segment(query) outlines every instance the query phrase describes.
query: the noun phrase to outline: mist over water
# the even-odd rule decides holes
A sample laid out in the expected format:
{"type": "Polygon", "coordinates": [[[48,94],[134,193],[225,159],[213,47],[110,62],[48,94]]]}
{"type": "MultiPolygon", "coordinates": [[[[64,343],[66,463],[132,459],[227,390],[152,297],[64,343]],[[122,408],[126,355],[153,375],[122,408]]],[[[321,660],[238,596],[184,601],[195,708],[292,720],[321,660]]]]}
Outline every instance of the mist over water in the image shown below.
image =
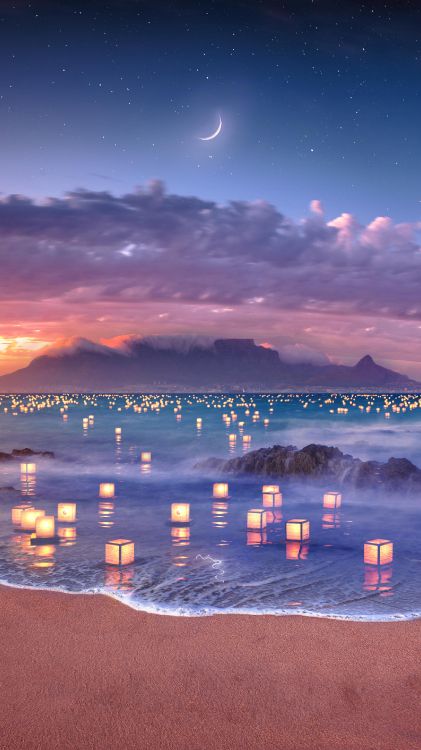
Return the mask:
{"type": "Polygon", "coordinates": [[[0,487],[13,486],[15,491],[0,491],[0,581],[13,585],[57,589],[73,592],[103,592],[117,597],[135,608],[177,614],[210,614],[214,612],[295,613],[382,620],[418,617],[421,613],[421,499],[415,495],[357,490],[309,482],[273,480],[280,484],[284,502],[270,514],[265,531],[247,531],[247,510],[262,507],[263,477],[205,474],[194,466],[208,456],[229,457],[272,444],[304,446],[312,442],[336,446],[362,459],[387,460],[390,456],[406,457],[421,467],[421,412],[417,396],[307,396],[269,395],[131,396],[3,397],[0,407],[1,451],[27,447],[33,450],[54,450],[55,459],[28,458],[37,464],[36,475],[21,475],[20,461],[0,463],[0,487]],[[31,544],[30,534],[12,526],[11,508],[24,502],[56,515],[58,502],[77,502],[77,522],[57,525],[58,538],[43,544],[31,544]],[[105,542],[118,538],[131,539],[135,545],[135,562],[121,567],[104,563],[105,542]],[[380,538],[391,540],[394,546],[393,562],[386,565],[364,565],[364,541],[380,538]],[[285,541],[285,521],[296,517],[310,520],[310,539],[302,544],[285,541]],[[190,504],[190,524],[176,525],[170,523],[171,503],[190,504]],[[336,510],[323,508],[323,493],[332,490],[342,491],[342,506],[336,510]],[[229,482],[229,498],[212,498],[212,484],[220,480],[229,482]],[[99,483],[115,483],[115,498],[99,498],[99,483]],[[152,463],[141,463],[141,451],[151,451],[152,463]],[[243,435],[251,436],[251,443],[243,443],[243,435]],[[82,424],[92,414],[94,422],[82,424]],[[114,433],[121,426],[121,439],[114,433]]]}

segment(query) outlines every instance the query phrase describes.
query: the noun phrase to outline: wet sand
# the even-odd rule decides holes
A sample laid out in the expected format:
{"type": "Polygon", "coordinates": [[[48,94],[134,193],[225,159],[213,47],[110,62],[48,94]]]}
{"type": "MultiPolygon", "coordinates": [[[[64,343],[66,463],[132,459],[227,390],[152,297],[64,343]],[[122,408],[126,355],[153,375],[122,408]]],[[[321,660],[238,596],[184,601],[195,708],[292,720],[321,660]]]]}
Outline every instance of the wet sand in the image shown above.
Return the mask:
{"type": "Polygon", "coordinates": [[[1,685],[0,716],[0,748],[72,748],[167,749],[193,750],[269,748],[322,750],[326,748],[388,750],[421,749],[421,621],[394,623],[356,623],[304,617],[222,616],[203,618],[178,618],[139,613],[105,596],[77,596],[0,587],[1,685]]]}

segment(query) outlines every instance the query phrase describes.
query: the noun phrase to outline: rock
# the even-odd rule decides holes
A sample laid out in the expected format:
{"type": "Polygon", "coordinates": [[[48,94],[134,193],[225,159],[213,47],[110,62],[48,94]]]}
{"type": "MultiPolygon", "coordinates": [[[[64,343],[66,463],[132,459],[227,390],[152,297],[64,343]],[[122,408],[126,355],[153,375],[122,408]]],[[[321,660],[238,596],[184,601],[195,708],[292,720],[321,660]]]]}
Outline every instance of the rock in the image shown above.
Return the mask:
{"type": "Polygon", "coordinates": [[[308,479],[325,481],[329,480],[337,486],[350,485],[366,489],[380,487],[390,490],[421,490],[421,470],[405,458],[391,458],[385,463],[373,461],[363,461],[341,451],[336,447],[311,444],[299,450],[294,446],[282,446],[276,445],[269,448],[263,448],[226,461],[212,457],[199,464],[197,468],[223,473],[252,474],[275,478],[295,477],[303,480],[308,479]]]}
{"type": "Polygon", "coordinates": [[[37,456],[41,458],[54,458],[55,456],[54,452],[50,451],[35,451],[31,449],[27,448],[21,449],[13,449],[11,453],[0,452],[0,462],[12,461],[17,459],[22,458],[37,456]]]}

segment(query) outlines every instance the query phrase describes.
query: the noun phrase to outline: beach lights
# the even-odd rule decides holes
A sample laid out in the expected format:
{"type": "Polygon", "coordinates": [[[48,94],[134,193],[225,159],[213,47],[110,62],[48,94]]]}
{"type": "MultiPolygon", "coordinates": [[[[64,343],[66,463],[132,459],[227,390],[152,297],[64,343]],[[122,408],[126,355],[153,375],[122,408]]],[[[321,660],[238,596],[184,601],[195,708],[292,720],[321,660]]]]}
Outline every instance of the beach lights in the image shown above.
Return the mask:
{"type": "Polygon", "coordinates": [[[188,524],[190,521],[190,503],[171,503],[171,522],[174,523],[188,524]]]}
{"type": "Polygon", "coordinates": [[[57,521],[67,523],[72,523],[76,521],[76,503],[64,502],[62,503],[58,503],[57,508],[57,521]]]}
{"type": "Polygon", "coordinates": [[[22,530],[30,532],[35,532],[36,523],[37,519],[45,515],[45,510],[43,510],[32,508],[28,508],[22,512],[21,517],[21,526],[22,530]]]}
{"type": "Polygon", "coordinates": [[[105,548],[105,560],[107,564],[118,565],[126,565],[134,562],[134,544],[131,540],[125,539],[115,539],[106,543],[105,548]]]}
{"type": "Polygon", "coordinates": [[[310,522],[305,519],[292,519],[286,522],[286,540],[289,541],[300,541],[300,542],[308,540],[310,535],[310,522]]]}
{"type": "Polygon", "coordinates": [[[331,492],[324,493],[323,500],[323,507],[329,509],[335,509],[340,508],[342,500],[342,495],[338,492],[331,492]]]}
{"type": "Polygon", "coordinates": [[[100,483],[99,488],[99,497],[104,498],[114,498],[115,496],[115,484],[113,483],[100,483]]]}
{"type": "Polygon", "coordinates": [[[20,505],[12,508],[11,514],[13,526],[17,528],[21,526],[22,513],[26,510],[32,509],[33,511],[33,506],[24,505],[20,505]]]}
{"type": "Polygon", "coordinates": [[[144,463],[151,463],[152,459],[152,455],[151,452],[147,451],[143,451],[142,453],[141,451],[141,462],[144,463]]]}
{"type": "Polygon", "coordinates": [[[21,474],[27,475],[31,475],[36,473],[36,464],[34,463],[21,463],[20,466],[21,474]]]}
{"type": "Polygon", "coordinates": [[[220,482],[222,483],[214,483],[213,486],[213,497],[217,499],[228,498],[229,496],[229,488],[228,483],[224,483],[220,482]]]}
{"type": "Polygon", "coordinates": [[[281,507],[282,505],[282,495],[280,489],[278,485],[263,485],[262,489],[263,501],[263,506],[268,508],[281,507]]]}
{"type": "Polygon", "coordinates": [[[55,520],[54,516],[50,515],[44,515],[37,518],[35,524],[35,531],[37,539],[53,539],[55,536],[55,520]]]}
{"type": "Polygon", "coordinates": [[[267,518],[266,511],[262,509],[250,509],[247,513],[247,529],[252,530],[262,530],[266,528],[267,522],[267,518]]]}
{"type": "Polygon", "coordinates": [[[372,565],[383,565],[390,564],[393,560],[393,544],[390,540],[382,539],[375,539],[367,541],[364,545],[364,563],[372,565]]]}

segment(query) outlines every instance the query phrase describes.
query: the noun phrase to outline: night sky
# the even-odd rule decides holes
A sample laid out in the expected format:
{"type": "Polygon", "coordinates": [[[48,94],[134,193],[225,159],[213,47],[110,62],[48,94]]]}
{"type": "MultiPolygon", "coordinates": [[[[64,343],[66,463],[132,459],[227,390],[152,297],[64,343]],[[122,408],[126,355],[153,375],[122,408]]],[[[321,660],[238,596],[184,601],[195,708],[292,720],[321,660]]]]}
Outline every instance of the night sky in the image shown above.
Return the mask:
{"type": "Polygon", "coordinates": [[[421,8],[412,2],[357,3],[301,0],[286,2],[140,2],[133,0],[75,2],[2,2],[0,9],[0,317],[0,372],[25,364],[35,351],[58,338],[81,335],[98,340],[129,333],[250,336],[281,349],[286,357],[351,363],[368,352],[385,364],[421,378],[421,253],[418,242],[421,225],[421,8]],[[199,140],[216,130],[220,116],[223,124],[220,135],[209,141],[199,140]]]}

